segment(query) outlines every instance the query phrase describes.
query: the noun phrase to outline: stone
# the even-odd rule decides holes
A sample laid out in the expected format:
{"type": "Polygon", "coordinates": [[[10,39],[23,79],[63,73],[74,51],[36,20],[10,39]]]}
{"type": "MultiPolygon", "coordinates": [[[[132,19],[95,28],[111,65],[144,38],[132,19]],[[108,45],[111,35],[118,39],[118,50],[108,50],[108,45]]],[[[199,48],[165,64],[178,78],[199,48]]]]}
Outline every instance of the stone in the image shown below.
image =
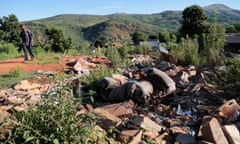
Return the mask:
{"type": "Polygon", "coordinates": [[[169,129],[172,135],[173,133],[173,135],[177,134],[182,133],[180,134],[191,135],[192,133],[192,131],[189,127],[185,126],[172,126],[174,127],[170,127],[169,129]]]}
{"type": "Polygon", "coordinates": [[[228,144],[228,142],[224,134],[221,126],[219,122],[216,118],[212,117],[205,117],[200,128],[200,131],[199,136],[203,138],[204,140],[218,144],[228,144]]]}
{"type": "Polygon", "coordinates": [[[99,121],[99,127],[100,125],[103,129],[108,130],[108,129],[121,123],[121,119],[117,117],[105,110],[101,108],[95,108],[93,112],[101,116],[102,118],[103,116],[103,120],[99,121]]]}
{"type": "Polygon", "coordinates": [[[165,130],[165,127],[158,124],[147,117],[143,116],[136,116],[132,119],[134,120],[132,121],[135,125],[140,127],[146,130],[146,131],[157,132],[161,132],[164,128],[165,130]]]}
{"type": "Polygon", "coordinates": [[[97,107],[103,109],[107,111],[117,117],[129,116],[133,115],[133,109],[132,109],[134,106],[135,105],[133,101],[129,100],[131,101],[127,101],[120,103],[112,104],[103,106],[101,107],[97,107]]]}
{"type": "Polygon", "coordinates": [[[14,86],[14,87],[15,90],[19,90],[26,91],[34,89],[40,89],[41,87],[41,85],[36,83],[32,83],[27,80],[23,80],[21,81],[14,86]]]}
{"type": "Polygon", "coordinates": [[[240,144],[240,133],[237,127],[235,126],[237,125],[232,124],[230,125],[224,125],[223,128],[225,134],[230,144],[240,144]]]}

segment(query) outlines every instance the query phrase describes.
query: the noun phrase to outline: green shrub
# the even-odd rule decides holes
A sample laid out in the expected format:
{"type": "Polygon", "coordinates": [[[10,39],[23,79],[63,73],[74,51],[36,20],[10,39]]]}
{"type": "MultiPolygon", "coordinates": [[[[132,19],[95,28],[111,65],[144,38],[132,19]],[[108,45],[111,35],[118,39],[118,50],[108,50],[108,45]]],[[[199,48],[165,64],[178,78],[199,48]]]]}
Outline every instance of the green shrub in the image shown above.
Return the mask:
{"type": "Polygon", "coordinates": [[[65,98],[51,99],[46,99],[40,104],[35,107],[29,108],[28,110],[16,113],[16,120],[13,128],[10,132],[7,142],[10,143],[24,143],[45,144],[52,143],[56,144],[65,143],[73,143],[71,144],[78,143],[103,143],[106,141],[102,138],[98,137],[100,132],[95,129],[97,117],[94,115],[89,113],[76,115],[79,105],[73,104],[72,98],[66,97],[65,98]]]}
{"type": "Polygon", "coordinates": [[[118,68],[120,65],[121,67],[122,59],[117,48],[112,46],[108,48],[107,49],[107,56],[111,62],[112,67],[114,68],[118,68]]]}
{"type": "Polygon", "coordinates": [[[3,60],[16,57],[20,55],[21,54],[23,53],[19,53],[17,50],[18,48],[13,45],[15,44],[10,43],[0,42],[0,60],[3,60]]]}
{"type": "Polygon", "coordinates": [[[236,97],[240,95],[240,88],[239,90],[240,82],[240,57],[239,57],[232,59],[228,61],[227,65],[226,70],[222,71],[216,71],[215,74],[207,77],[209,82],[214,84],[219,86],[218,87],[226,91],[227,92],[231,93],[231,95],[236,96],[236,97]]]}
{"type": "Polygon", "coordinates": [[[178,64],[185,65],[199,65],[201,61],[201,57],[199,56],[198,49],[199,47],[197,39],[192,39],[187,37],[186,39],[182,39],[181,45],[171,45],[169,49],[170,49],[170,54],[176,57],[178,62],[178,64]]]}

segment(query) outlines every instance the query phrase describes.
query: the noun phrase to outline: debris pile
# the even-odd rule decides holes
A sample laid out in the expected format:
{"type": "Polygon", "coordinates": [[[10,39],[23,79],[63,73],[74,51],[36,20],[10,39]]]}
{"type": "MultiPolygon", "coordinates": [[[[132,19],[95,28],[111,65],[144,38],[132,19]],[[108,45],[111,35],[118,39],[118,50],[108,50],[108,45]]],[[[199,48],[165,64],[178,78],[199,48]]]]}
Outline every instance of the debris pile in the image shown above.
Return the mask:
{"type": "Polygon", "coordinates": [[[207,82],[204,75],[212,72],[207,69],[198,69],[193,66],[185,67],[177,66],[165,61],[156,61],[150,66],[146,66],[139,64],[135,67],[122,70],[123,75],[115,74],[103,78],[99,83],[99,93],[105,101],[109,102],[108,104],[104,103],[96,107],[93,111],[104,117],[105,121],[100,126],[107,131],[110,128],[114,127],[117,129],[113,136],[119,143],[139,143],[151,140],[157,143],[179,143],[183,144],[202,143],[240,143],[239,131],[240,125],[239,115],[240,111],[240,107],[235,99],[227,99],[223,92],[207,82]]]}
{"type": "MultiPolygon", "coordinates": [[[[97,92],[101,99],[97,101],[94,107],[87,103],[85,112],[90,112],[99,114],[103,119],[97,123],[101,131],[113,131],[108,135],[115,139],[116,143],[128,143],[133,144],[144,143],[158,143],[165,144],[175,143],[186,144],[201,143],[205,144],[216,143],[220,144],[223,143],[236,144],[240,143],[240,108],[238,100],[226,97],[223,91],[219,90],[216,86],[210,84],[206,81],[205,74],[211,73],[210,69],[198,68],[192,66],[184,67],[178,66],[162,60],[146,58],[138,56],[132,60],[137,64],[131,67],[125,69],[121,69],[122,74],[112,74],[101,79],[98,83],[98,90],[97,92]],[[141,62],[148,62],[147,66],[141,62]]],[[[6,120],[12,116],[8,111],[9,109],[24,110],[30,105],[34,105],[41,100],[44,93],[52,92],[52,86],[49,84],[39,84],[24,80],[17,84],[11,88],[0,91],[0,123],[6,123],[4,129],[0,129],[0,132],[4,134],[11,124],[6,120]]],[[[79,84],[78,78],[88,75],[90,71],[97,68],[99,63],[110,63],[105,59],[86,59],[77,60],[69,60],[69,69],[64,72],[69,73],[75,73],[74,77],[70,79],[74,94],[77,85],[79,84]]],[[[54,73],[41,72],[42,75],[54,75],[54,73]]]]}

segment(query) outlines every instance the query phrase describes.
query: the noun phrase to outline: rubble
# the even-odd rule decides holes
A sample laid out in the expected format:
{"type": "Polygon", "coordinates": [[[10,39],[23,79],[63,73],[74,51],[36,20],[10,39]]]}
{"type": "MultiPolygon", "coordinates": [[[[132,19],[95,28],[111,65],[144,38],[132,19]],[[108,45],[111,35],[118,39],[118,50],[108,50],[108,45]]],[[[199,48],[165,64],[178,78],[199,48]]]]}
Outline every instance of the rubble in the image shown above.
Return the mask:
{"type": "MultiPolygon", "coordinates": [[[[122,74],[114,74],[102,78],[98,83],[98,89],[97,94],[102,97],[97,104],[93,106],[89,104],[85,105],[86,109],[77,113],[77,115],[88,112],[92,112],[97,114],[103,118],[97,124],[99,129],[106,132],[114,128],[116,130],[110,134],[120,143],[129,143],[133,144],[146,143],[149,139],[157,143],[165,144],[172,143],[188,144],[199,143],[203,144],[220,143],[228,143],[235,144],[240,143],[239,136],[240,107],[237,99],[225,99],[221,97],[222,91],[215,86],[207,83],[204,73],[209,73],[207,70],[199,69],[193,66],[184,67],[175,65],[165,61],[145,58],[141,56],[133,59],[138,65],[131,68],[122,69],[122,74]],[[145,67],[144,63],[149,63],[145,67]]],[[[5,118],[0,117],[0,123],[5,121],[9,118],[8,111],[12,109],[19,111],[25,110],[31,105],[36,105],[41,99],[42,93],[54,93],[49,84],[39,84],[28,81],[22,81],[11,88],[4,90],[0,90],[0,113],[6,115],[5,118]]],[[[94,59],[72,60],[67,64],[70,68],[77,76],[69,80],[72,86],[74,95],[80,95],[77,91],[79,83],[78,78],[88,75],[89,70],[99,67],[95,63],[105,62],[110,63],[104,57],[97,62],[97,58],[94,59]]],[[[54,73],[45,73],[41,75],[54,75],[54,73]]]]}

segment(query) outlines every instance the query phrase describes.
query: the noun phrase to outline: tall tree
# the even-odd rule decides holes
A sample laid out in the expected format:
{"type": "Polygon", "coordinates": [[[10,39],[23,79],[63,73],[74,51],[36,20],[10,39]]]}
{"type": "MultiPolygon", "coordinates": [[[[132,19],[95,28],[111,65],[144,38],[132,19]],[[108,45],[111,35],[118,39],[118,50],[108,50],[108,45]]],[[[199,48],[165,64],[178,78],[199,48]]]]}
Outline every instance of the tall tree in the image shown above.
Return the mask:
{"type": "Polygon", "coordinates": [[[18,45],[20,41],[20,37],[19,36],[20,32],[19,23],[17,16],[13,14],[10,14],[12,15],[2,17],[1,19],[0,17],[0,39],[6,42],[15,43],[13,44],[18,45]]]}
{"type": "Polygon", "coordinates": [[[204,11],[201,7],[197,5],[195,5],[185,8],[182,14],[183,21],[182,26],[180,29],[180,33],[182,37],[186,37],[188,35],[190,37],[191,37],[196,34],[197,35],[199,35],[203,33],[207,32],[207,26],[206,24],[207,16],[204,11]]]}

